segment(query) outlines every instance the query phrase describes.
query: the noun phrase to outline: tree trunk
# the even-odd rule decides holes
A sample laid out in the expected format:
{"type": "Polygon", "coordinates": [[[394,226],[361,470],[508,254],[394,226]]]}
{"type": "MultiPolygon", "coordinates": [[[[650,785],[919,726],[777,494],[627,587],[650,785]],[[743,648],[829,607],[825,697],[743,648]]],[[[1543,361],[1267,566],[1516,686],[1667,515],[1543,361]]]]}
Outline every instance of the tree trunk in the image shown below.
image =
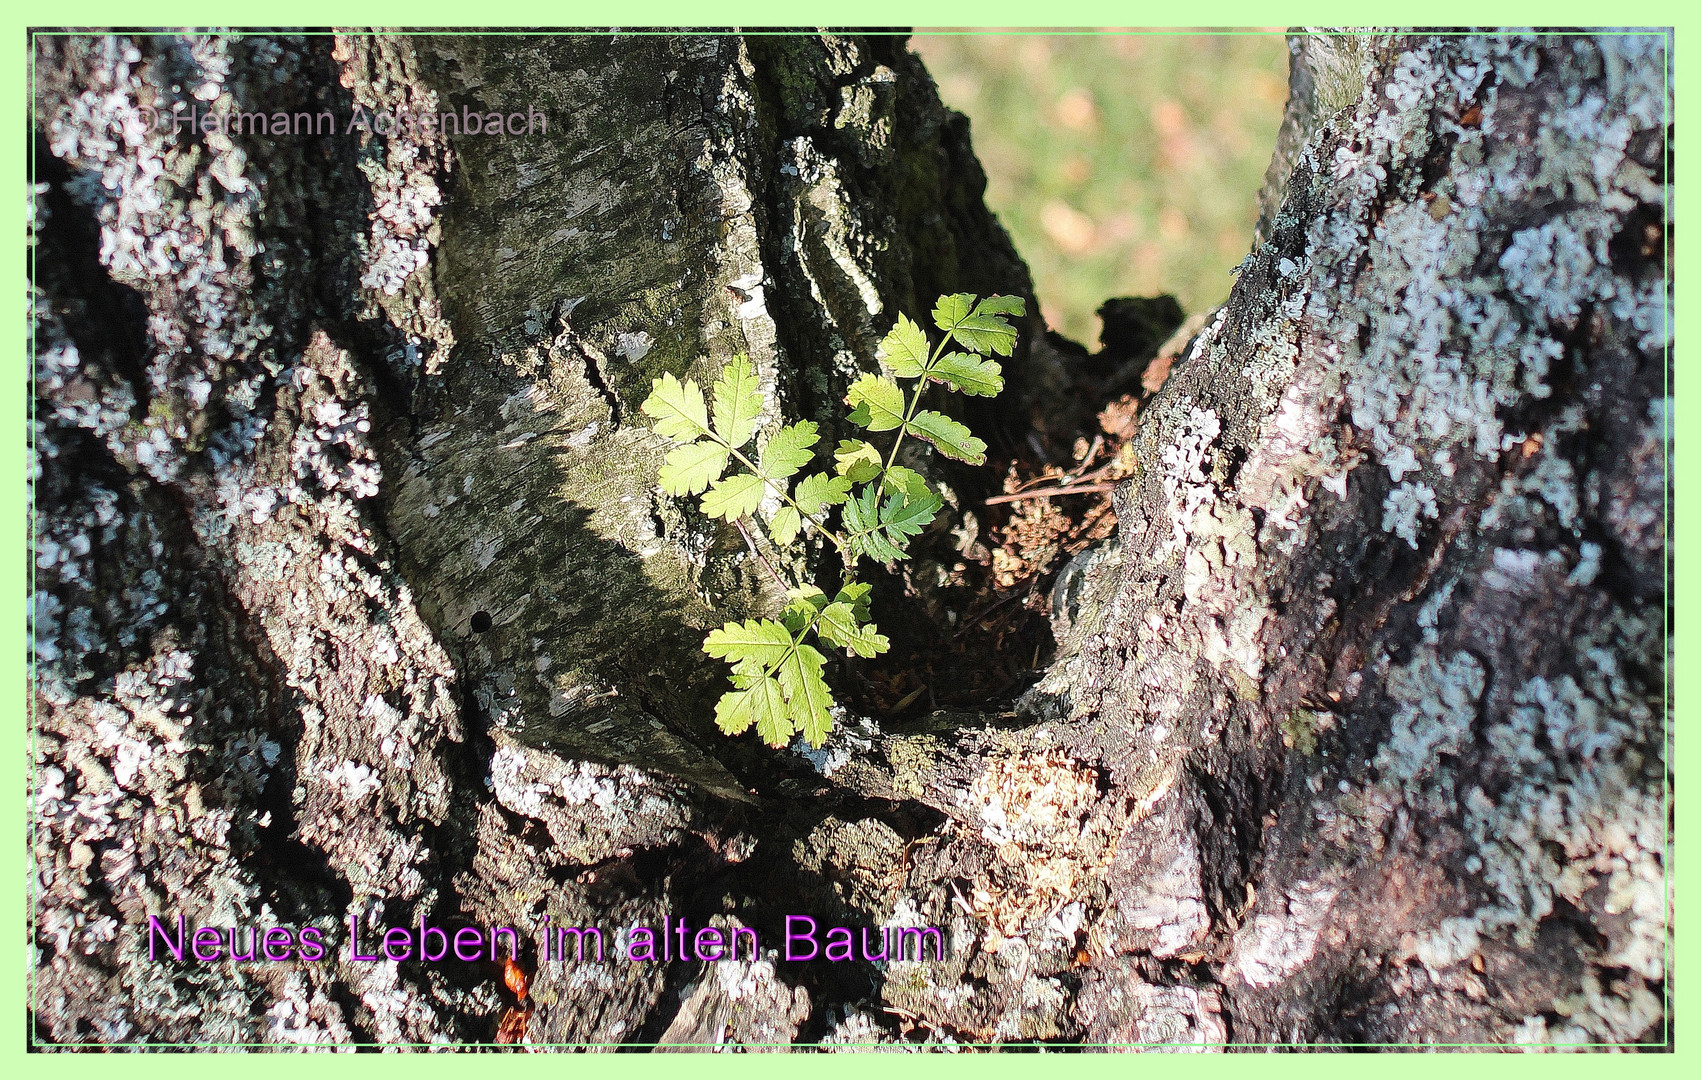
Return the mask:
{"type": "MultiPolygon", "coordinates": [[[[967,131],[898,37],[353,37],[43,38],[37,54],[35,759],[35,1035],[50,1042],[475,1042],[506,1032],[536,1043],[1014,1041],[1114,1043],[1660,1041],[1665,1027],[1665,290],[1666,38],[1296,39],[1294,91],[1255,249],[1231,296],[1141,412],[1136,477],[1116,492],[1118,540],[1072,564],[1051,665],[1013,708],[989,690],[910,724],[854,716],[868,666],[840,665],[847,710],[824,755],[769,751],[712,726],[725,669],[698,651],[705,628],[777,608],[775,575],[830,568],[829,552],[745,538],[653,488],[663,449],[636,408],[663,371],[705,379],[740,351],[758,368],[771,427],[805,417],[843,435],[841,398],[899,311],[919,317],[945,291],[1032,295],[1025,268],[985,206],[967,131]],[[945,927],[944,962],[624,962],[613,929],[672,920],[757,929],[772,950],[790,913],[828,925],[945,927]],[[495,964],[351,961],[347,945],[420,924],[519,928],[531,989],[523,1012],[495,964]],[[331,947],[321,962],[178,962],[149,927],[317,927],[331,947]],[[544,919],[611,935],[603,963],[539,956],[544,919]],[[450,114],[503,113],[502,135],[396,130],[378,118],[450,114]],[[253,132],[254,112],[333,116],[334,134],[253,132]],[[214,120],[152,124],[178,100],[214,120]]],[[[878,584],[877,611],[906,656],[975,672],[1010,660],[955,643],[936,590],[993,477],[916,460],[950,496],[910,569],[878,584]]],[[[1010,391],[965,416],[1006,458],[1068,446],[1093,406],[1087,372],[1033,317],[1009,365],[1010,391]]]]}

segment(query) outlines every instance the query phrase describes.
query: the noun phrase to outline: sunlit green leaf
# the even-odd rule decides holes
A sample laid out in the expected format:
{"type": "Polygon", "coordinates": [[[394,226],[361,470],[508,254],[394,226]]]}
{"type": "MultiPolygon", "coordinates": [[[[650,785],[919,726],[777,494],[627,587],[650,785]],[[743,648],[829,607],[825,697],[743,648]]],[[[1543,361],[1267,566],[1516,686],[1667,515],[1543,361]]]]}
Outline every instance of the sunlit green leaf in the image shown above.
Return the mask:
{"type": "MultiPolygon", "coordinates": [[[[813,747],[821,746],[832,726],[832,719],[829,710],[834,701],[822,676],[825,657],[811,646],[801,643],[782,663],[779,670],[779,679],[787,698],[792,722],[813,747]]],[[[783,742],[770,742],[770,745],[783,745],[783,742]]]]}
{"type": "Polygon", "coordinates": [[[724,446],[709,439],[704,439],[677,447],[669,452],[659,472],[659,486],[667,493],[678,496],[699,494],[713,481],[719,479],[728,462],[728,453],[724,446]]]}
{"type": "Polygon", "coordinates": [[[1004,383],[999,363],[974,354],[950,353],[940,359],[929,372],[929,378],[948,384],[954,389],[971,396],[993,397],[1003,391],[1004,383]]]}
{"type": "Polygon", "coordinates": [[[711,631],[704,642],[703,651],[712,657],[733,661],[752,660],[765,665],[779,663],[793,643],[792,635],[781,623],[768,619],[752,619],[744,622],[730,622],[718,629],[711,631]]]}
{"type": "Polygon", "coordinates": [[[901,313],[895,325],[882,341],[877,352],[877,359],[896,376],[903,378],[917,378],[924,372],[929,355],[928,342],[921,328],[901,313]]]}
{"type": "Polygon", "coordinates": [[[1003,316],[1011,314],[1020,315],[1025,312],[1025,302],[1019,297],[992,296],[976,305],[972,294],[957,294],[941,298],[934,312],[935,323],[968,349],[983,354],[1011,355],[1018,332],[1003,316]]]}
{"type": "Polygon", "coordinates": [[[976,297],[972,294],[953,294],[940,296],[933,313],[935,324],[938,328],[948,333],[954,331],[961,322],[971,314],[976,297]]]}
{"type": "Polygon", "coordinates": [[[893,466],[882,475],[881,484],[884,491],[888,493],[898,492],[913,498],[925,498],[931,491],[925,479],[913,470],[903,466],[893,466]]]}
{"type": "Polygon", "coordinates": [[[741,354],[734,357],[723,369],[714,386],[713,419],[715,432],[731,447],[740,448],[753,436],[762,403],[754,370],[747,359],[741,354]]]}
{"type": "Polygon", "coordinates": [[[1010,296],[994,295],[986,298],[977,305],[975,310],[977,314],[1009,314],[1019,316],[1025,315],[1025,300],[1018,296],[1010,296]]]}
{"type": "Polygon", "coordinates": [[[878,486],[870,485],[845,505],[845,523],[850,532],[847,538],[854,552],[886,563],[907,558],[905,549],[910,538],[924,529],[933,521],[943,504],[938,495],[928,492],[924,497],[910,497],[901,492],[892,493],[881,503],[878,486]]]}
{"type": "Polygon", "coordinates": [[[793,728],[787,704],[783,697],[781,685],[775,678],[764,676],[747,688],[730,692],[721,698],[716,710],[716,723],[721,730],[730,735],[739,734],[755,724],[760,737],[771,746],[783,746],[790,738],[793,728]]]}
{"type": "Polygon", "coordinates": [[[784,505],[775,510],[770,518],[769,527],[770,537],[776,545],[788,545],[795,539],[801,528],[801,519],[796,509],[790,505],[784,505]]]}
{"type": "MultiPolygon", "coordinates": [[[[880,493],[876,485],[870,485],[845,504],[844,519],[848,534],[846,538],[849,546],[854,554],[867,556],[880,562],[893,562],[906,558],[906,554],[886,537],[880,521],[880,493]]],[[[902,498],[895,495],[893,499],[902,498]]]]}
{"type": "Polygon", "coordinates": [[[781,621],[793,635],[799,634],[810,624],[817,612],[828,606],[829,600],[820,589],[811,584],[789,590],[788,602],[781,615],[781,621]]]}
{"type": "Polygon", "coordinates": [[[767,440],[758,457],[758,465],[762,473],[770,479],[777,480],[791,476],[809,462],[813,455],[811,449],[818,440],[817,425],[812,421],[805,420],[783,427],[767,440]]]}
{"type": "Polygon", "coordinates": [[[823,640],[835,646],[849,649],[866,659],[887,651],[890,641],[883,635],[878,634],[872,624],[864,626],[858,623],[853,605],[840,601],[835,601],[824,608],[817,623],[817,632],[823,640]]]}
{"type": "Polygon", "coordinates": [[[869,596],[872,586],[866,583],[852,582],[841,588],[831,602],[846,604],[850,606],[856,619],[860,622],[868,620],[870,611],[869,596]]]}
{"type": "Polygon", "coordinates": [[[798,483],[793,493],[793,498],[806,514],[818,515],[825,507],[845,502],[851,488],[851,478],[844,476],[834,476],[824,473],[816,473],[805,477],[798,483]]]}
{"type": "Polygon", "coordinates": [[[879,523],[897,545],[906,545],[909,538],[919,533],[933,522],[943,504],[939,496],[930,492],[922,498],[889,496],[880,511],[879,523]]]}
{"type": "Polygon", "coordinates": [[[905,402],[903,390],[894,382],[887,378],[864,374],[851,385],[847,399],[854,407],[848,418],[852,422],[876,432],[897,429],[903,422],[905,402]]]}
{"type": "Polygon", "coordinates": [[[861,440],[841,440],[835,452],[835,470],[855,484],[865,483],[879,474],[883,458],[876,448],[861,440]]]}
{"type": "Polygon", "coordinates": [[[701,500],[701,510],[707,516],[721,518],[730,521],[752,514],[760,503],[765,489],[761,478],[745,471],[714,482],[701,500]]]}
{"type": "Polygon", "coordinates": [[[976,465],[984,464],[986,443],[972,435],[966,426],[940,413],[924,410],[917,413],[906,425],[906,431],[932,444],[941,452],[951,457],[976,465]]]}
{"type": "Polygon", "coordinates": [[[654,429],[658,434],[679,440],[692,439],[709,433],[709,421],[702,391],[694,381],[688,380],[682,383],[670,373],[653,381],[652,392],[640,406],[642,412],[656,421],[654,429]]]}

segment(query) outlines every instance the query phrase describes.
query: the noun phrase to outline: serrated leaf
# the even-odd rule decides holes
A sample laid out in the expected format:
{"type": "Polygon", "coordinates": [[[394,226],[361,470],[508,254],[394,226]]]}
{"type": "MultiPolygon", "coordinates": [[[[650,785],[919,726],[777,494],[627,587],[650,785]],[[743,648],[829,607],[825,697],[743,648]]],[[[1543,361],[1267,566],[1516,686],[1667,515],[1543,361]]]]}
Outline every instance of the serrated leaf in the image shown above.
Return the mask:
{"type": "Polygon", "coordinates": [[[971,351],[984,354],[1011,355],[1018,332],[1002,317],[1007,314],[1021,315],[1025,310],[1025,302],[1019,297],[992,296],[976,304],[972,294],[956,294],[941,298],[934,313],[936,324],[971,351]]]}
{"type": "Polygon", "coordinates": [[[752,514],[761,502],[764,486],[760,477],[747,472],[741,472],[714,482],[701,500],[701,509],[705,515],[730,521],[752,514]]]}
{"type": "Polygon", "coordinates": [[[852,605],[841,601],[835,601],[824,608],[817,623],[817,633],[825,641],[835,646],[849,649],[864,658],[870,658],[889,649],[889,641],[885,636],[877,633],[873,625],[860,625],[852,605]]]}
{"type": "Polygon", "coordinates": [[[884,491],[888,493],[898,492],[913,498],[924,498],[932,492],[925,479],[918,473],[904,466],[893,466],[882,475],[881,484],[884,491]]]}
{"type": "Polygon", "coordinates": [[[788,706],[784,699],[780,683],[774,677],[761,677],[746,689],[736,690],[723,695],[716,707],[716,724],[722,731],[730,735],[739,734],[755,724],[760,737],[771,746],[780,746],[789,740],[793,727],[788,706]]]}
{"type": "Polygon", "coordinates": [[[904,416],[904,392],[896,383],[886,378],[864,373],[849,388],[847,400],[854,408],[848,417],[850,421],[875,432],[895,429],[902,425],[904,416]]]}
{"type": "Polygon", "coordinates": [[[767,440],[759,455],[758,464],[762,474],[773,480],[783,479],[794,474],[811,460],[813,454],[811,449],[818,440],[817,425],[812,421],[805,420],[783,427],[767,440]]]}
{"type": "Polygon", "coordinates": [[[909,538],[931,523],[943,504],[938,496],[930,492],[923,497],[913,498],[901,493],[891,493],[882,504],[878,487],[870,484],[858,497],[846,503],[845,520],[849,534],[847,538],[854,551],[885,563],[907,559],[905,548],[909,538]]]}
{"type": "Polygon", "coordinates": [[[781,612],[780,620],[787,629],[794,634],[799,634],[808,626],[810,621],[814,616],[813,608],[801,601],[791,601],[781,612]]]}
{"type": "Polygon", "coordinates": [[[781,621],[793,635],[799,635],[815,617],[817,612],[828,606],[829,600],[819,588],[808,584],[788,590],[788,601],[781,614],[781,621]]]}
{"type": "Polygon", "coordinates": [[[940,359],[929,372],[929,377],[935,381],[943,382],[966,395],[992,397],[1002,392],[1004,385],[1000,364],[975,354],[951,353],[940,359]]]}
{"type": "Polygon", "coordinates": [[[735,687],[746,690],[767,675],[767,666],[752,658],[748,658],[733,664],[731,679],[735,687]]]}
{"type": "MultiPolygon", "coordinates": [[[[829,710],[834,701],[822,675],[825,657],[811,646],[800,643],[779,667],[779,679],[788,700],[791,721],[813,747],[821,746],[832,726],[832,719],[829,710]]],[[[769,742],[775,746],[784,744],[769,742]]]]}
{"type": "Polygon", "coordinates": [[[849,642],[854,639],[859,628],[852,606],[842,602],[832,602],[821,610],[820,617],[816,625],[818,635],[825,641],[838,647],[849,647],[849,642]]]}
{"type": "Polygon", "coordinates": [[[872,586],[866,583],[853,582],[842,587],[833,599],[833,603],[847,604],[851,607],[854,615],[859,622],[868,620],[870,610],[869,599],[872,586]]]}
{"type": "Polygon", "coordinates": [[[791,604],[806,605],[806,611],[802,606],[799,610],[805,610],[806,616],[812,616],[814,612],[825,608],[830,602],[823,591],[816,586],[808,583],[788,590],[788,608],[791,604]]]}
{"type": "Polygon", "coordinates": [[[857,484],[864,483],[878,475],[882,464],[882,459],[878,450],[862,440],[842,440],[835,451],[835,467],[837,472],[857,484]]]}
{"type": "Polygon", "coordinates": [[[788,545],[795,539],[801,528],[801,519],[796,509],[789,505],[784,505],[775,510],[770,518],[769,527],[770,537],[776,545],[788,545]]]}
{"type": "Polygon", "coordinates": [[[812,583],[805,583],[788,589],[787,598],[808,600],[820,606],[825,606],[825,592],[812,583]]]}
{"type": "Polygon", "coordinates": [[[757,734],[767,746],[777,749],[784,747],[790,740],[796,729],[794,718],[788,706],[783,703],[765,715],[757,715],[757,734]]]}
{"type": "Polygon", "coordinates": [[[1022,297],[994,295],[984,299],[976,307],[976,313],[987,314],[1010,314],[1018,316],[1025,316],[1025,301],[1022,297]]]}
{"type": "Polygon", "coordinates": [[[875,624],[869,623],[859,627],[853,639],[847,643],[847,647],[858,656],[864,658],[872,658],[889,651],[891,641],[884,635],[879,633],[875,624]]]}
{"type": "MultiPolygon", "coordinates": [[[[880,492],[876,486],[870,485],[845,504],[844,515],[848,544],[855,554],[867,556],[881,562],[893,562],[906,558],[905,552],[891,543],[884,533],[880,520],[880,492]]],[[[894,494],[893,499],[902,498],[894,494]]]]}
{"type": "Polygon", "coordinates": [[[767,666],[779,663],[793,644],[792,635],[781,623],[767,619],[752,619],[741,623],[732,621],[709,633],[702,647],[704,652],[712,657],[736,662],[749,660],[767,666]]]}
{"type": "Polygon", "coordinates": [[[947,333],[953,332],[961,322],[971,314],[976,298],[974,294],[951,294],[940,297],[933,312],[933,316],[936,326],[947,333]]]}
{"type": "Polygon", "coordinates": [[[877,359],[896,376],[903,378],[915,378],[920,376],[925,369],[929,355],[929,347],[925,335],[919,326],[901,313],[895,325],[882,341],[877,351],[877,359]]]}
{"type": "Polygon", "coordinates": [[[702,492],[713,481],[719,479],[728,462],[728,452],[723,446],[707,439],[678,446],[670,451],[660,469],[658,478],[659,486],[668,493],[676,496],[693,495],[702,492]]]}
{"type": "Polygon", "coordinates": [[[877,530],[863,536],[860,541],[861,553],[880,562],[887,563],[903,561],[908,558],[907,553],[901,548],[895,545],[881,532],[877,530]]]}
{"type": "Polygon", "coordinates": [[[933,522],[943,504],[939,496],[930,492],[924,497],[918,498],[896,495],[890,496],[880,510],[879,524],[888,534],[894,543],[904,545],[911,536],[919,533],[933,522]]]}
{"type": "Polygon", "coordinates": [[[966,319],[953,331],[953,337],[967,348],[978,353],[1008,356],[1012,354],[1017,334],[1017,330],[999,315],[982,315],[977,312],[966,319]]]}
{"type": "Polygon", "coordinates": [[[984,464],[986,443],[972,435],[967,427],[943,414],[927,410],[921,410],[906,425],[906,431],[934,445],[940,452],[973,465],[984,464]]]}
{"type": "Polygon", "coordinates": [[[805,513],[812,515],[819,514],[825,507],[842,503],[848,498],[852,482],[847,476],[834,476],[824,473],[815,473],[800,480],[793,492],[793,498],[805,513]]]}
{"type": "Polygon", "coordinates": [[[693,439],[709,433],[709,421],[702,391],[694,381],[688,380],[682,383],[670,373],[653,381],[652,392],[640,406],[642,412],[656,421],[653,428],[660,435],[680,440],[693,439]]]}
{"type": "Polygon", "coordinates": [[[740,448],[753,436],[762,403],[754,370],[746,358],[741,354],[734,357],[725,367],[714,385],[713,422],[715,432],[731,447],[740,448]]]}

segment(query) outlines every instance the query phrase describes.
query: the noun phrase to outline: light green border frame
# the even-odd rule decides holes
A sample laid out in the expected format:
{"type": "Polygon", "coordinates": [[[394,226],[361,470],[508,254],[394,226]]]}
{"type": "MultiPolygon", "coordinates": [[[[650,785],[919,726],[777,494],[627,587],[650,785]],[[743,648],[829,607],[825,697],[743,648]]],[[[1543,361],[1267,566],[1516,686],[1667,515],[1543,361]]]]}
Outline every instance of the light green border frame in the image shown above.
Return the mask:
{"type": "MultiPolygon", "coordinates": [[[[922,27],[949,33],[1095,33],[1097,28],[1139,23],[1151,33],[1270,32],[1243,28],[1295,25],[1366,26],[1364,5],[1334,2],[1260,6],[1245,0],[1211,0],[1187,6],[1185,24],[1127,4],[1095,0],[1013,4],[1009,0],[903,3],[881,0],[836,6],[759,2],[705,5],[675,0],[634,0],[619,9],[633,27],[726,25],[805,28],[823,24],[863,27],[922,27]]],[[[304,0],[266,10],[200,1],[175,4],[68,3],[16,14],[22,39],[5,58],[25,103],[20,127],[6,143],[4,153],[19,163],[13,175],[27,177],[29,116],[28,27],[51,14],[57,26],[222,25],[351,25],[405,27],[606,27],[604,7],[501,0],[466,6],[427,0],[411,3],[304,0]]],[[[1608,21],[1645,28],[1685,25],[1676,3],[1635,3],[1608,7],[1562,2],[1477,5],[1451,2],[1375,12],[1378,26],[1530,25],[1592,27],[1608,21]]],[[[1357,1069],[1365,1060],[1332,1054],[1285,1055],[1278,1059],[1243,1055],[1147,1055],[1136,1064],[1119,1055],[1088,1053],[1069,1058],[1075,1069],[1217,1070],[1242,1068],[1357,1069]]],[[[25,773],[15,804],[27,808],[30,747],[25,620],[0,625],[0,666],[17,671],[20,694],[0,704],[24,743],[25,773]]],[[[1686,595],[1701,576],[1682,555],[1695,527],[1693,501],[1682,498],[1680,463],[1698,455],[1693,445],[1675,443],[1667,532],[1674,542],[1670,587],[1686,595]]],[[[1686,671],[1676,646],[1701,626],[1701,609],[1676,608],[1670,635],[1672,705],[1668,710],[1668,770],[1680,778],[1675,705],[1701,686],[1701,673],[1686,671]]],[[[24,977],[0,987],[0,1008],[25,1021],[17,1065],[57,1071],[99,1068],[100,1056],[30,1054],[24,977]]],[[[571,1067],[670,1072],[681,1067],[715,1071],[732,1068],[728,1055],[676,1059],[668,1055],[593,1055],[572,1057],[571,1067]]],[[[1017,1053],[996,1055],[881,1055],[897,1069],[930,1068],[1020,1069],[1039,1062],[1017,1053]]],[[[1655,1072],[1677,1069],[1693,1041],[1692,1025],[1675,1003],[1675,978],[1667,978],[1668,1007],[1675,1052],[1613,1059],[1613,1063],[1655,1072]]],[[[1449,1060],[1450,1069],[1528,1068],[1534,1059],[1558,1071],[1596,1067],[1594,1058],[1493,1058],[1464,1053],[1449,1060]]],[[[0,409],[28,433],[27,347],[12,377],[0,382],[0,409]]],[[[21,534],[18,551],[28,551],[28,446],[25,442],[16,485],[7,485],[5,499],[18,510],[4,519],[21,534]]],[[[0,910],[24,928],[20,977],[30,968],[28,893],[22,890],[0,896],[0,910]]],[[[477,1059],[519,1068],[558,1068],[565,1063],[546,1054],[477,1059]]],[[[1693,74],[1686,49],[1672,47],[1674,100],[1693,74]]],[[[474,1062],[458,1054],[407,1058],[405,1067],[433,1069],[474,1062]]],[[[814,1069],[840,1070],[870,1060],[856,1055],[809,1055],[814,1069]]],[[[28,558],[8,564],[21,577],[10,593],[19,613],[28,594],[28,558]]],[[[176,1062],[149,1053],[120,1067],[146,1072],[175,1067],[176,1062]]],[[[1677,366],[1671,396],[1692,399],[1697,375],[1677,366]]],[[[298,1060],[289,1052],[249,1056],[242,1065],[264,1069],[298,1060]]],[[[1675,799],[1674,836],[1687,835],[1694,817],[1686,801],[1675,799]]],[[[1411,1054],[1396,1054],[1382,1066],[1398,1071],[1428,1065],[1411,1054]]],[[[794,1058],[742,1056],[743,1068],[768,1069],[794,1058]]],[[[1667,861],[1668,888],[1675,901],[1679,865],[1674,846],[1667,861]]],[[[235,1064],[229,1059],[195,1053],[191,1069],[235,1064]]],[[[1667,208],[1681,204],[1688,167],[1673,169],[1678,183],[1667,208]]],[[[1675,930],[1668,971],[1675,971],[1683,940],[1675,930]]],[[[27,249],[20,243],[19,278],[20,288],[27,279],[27,249]]],[[[1669,415],[1674,429],[1683,411],[1675,407],[1669,415]]]]}

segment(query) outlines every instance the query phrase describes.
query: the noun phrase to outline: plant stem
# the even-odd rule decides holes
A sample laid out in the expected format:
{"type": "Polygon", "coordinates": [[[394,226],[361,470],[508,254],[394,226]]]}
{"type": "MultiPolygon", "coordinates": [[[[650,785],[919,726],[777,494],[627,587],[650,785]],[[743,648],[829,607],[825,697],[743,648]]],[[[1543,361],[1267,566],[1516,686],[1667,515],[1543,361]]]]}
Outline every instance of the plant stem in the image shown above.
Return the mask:
{"type": "Polygon", "coordinates": [[[882,470],[882,476],[891,469],[895,462],[897,453],[907,431],[908,424],[913,417],[928,383],[930,373],[951,340],[948,332],[934,350],[918,379],[907,407],[903,421],[898,428],[897,435],[882,470]]]}
{"type": "Polygon", "coordinates": [[[759,551],[741,519],[735,519],[734,523],[743,537],[751,553],[767,570],[783,591],[789,589],[788,585],[771,564],[759,551]]]}
{"type": "Polygon", "coordinates": [[[769,478],[752,462],[738,450],[729,446],[716,435],[710,434],[712,438],[728,449],[729,453],[796,510],[802,519],[813,524],[820,533],[832,541],[842,554],[846,554],[846,542],[826,526],[820,518],[806,512],[784,488],[769,478]]]}
{"type": "Polygon", "coordinates": [[[815,627],[825,609],[824,606],[815,612],[809,621],[793,639],[791,644],[779,660],[770,665],[765,665],[760,678],[766,678],[771,676],[778,670],[795,654],[810,630],[815,627]]]}

